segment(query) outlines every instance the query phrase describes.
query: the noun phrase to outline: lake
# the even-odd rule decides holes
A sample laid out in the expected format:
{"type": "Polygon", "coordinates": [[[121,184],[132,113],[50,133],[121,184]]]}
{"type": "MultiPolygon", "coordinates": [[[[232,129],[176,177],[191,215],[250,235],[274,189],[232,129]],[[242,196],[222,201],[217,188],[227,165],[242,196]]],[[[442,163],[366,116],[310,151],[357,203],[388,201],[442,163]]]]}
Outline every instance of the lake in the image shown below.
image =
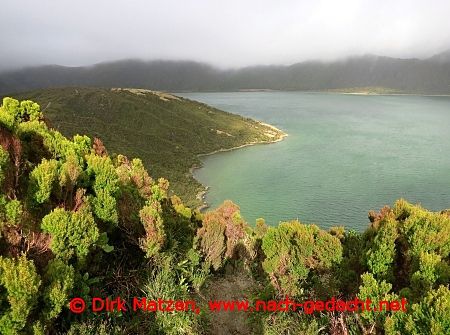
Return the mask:
{"type": "Polygon", "coordinates": [[[367,212],[372,209],[378,210],[385,205],[392,205],[396,199],[403,198],[432,210],[450,209],[450,97],[404,96],[373,96],[292,92],[238,92],[234,93],[184,93],[180,96],[206,103],[220,109],[269,123],[290,134],[284,141],[268,145],[259,145],[203,157],[204,167],[195,171],[195,176],[201,183],[210,187],[205,200],[214,208],[228,198],[238,204],[244,217],[249,223],[254,224],[256,218],[263,217],[267,223],[273,225],[285,220],[298,219],[305,223],[315,223],[324,228],[339,225],[360,231],[366,228],[368,223],[367,212]]]}

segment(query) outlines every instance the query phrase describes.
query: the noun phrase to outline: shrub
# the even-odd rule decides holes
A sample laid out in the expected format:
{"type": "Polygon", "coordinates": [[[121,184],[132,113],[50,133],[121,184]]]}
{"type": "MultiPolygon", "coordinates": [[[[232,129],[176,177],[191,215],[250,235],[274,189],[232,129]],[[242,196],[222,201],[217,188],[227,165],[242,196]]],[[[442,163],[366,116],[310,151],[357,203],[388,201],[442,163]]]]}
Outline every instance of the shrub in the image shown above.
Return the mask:
{"type": "Polygon", "coordinates": [[[443,283],[445,282],[449,282],[450,276],[450,266],[443,261],[441,256],[434,253],[424,252],[420,254],[418,262],[418,269],[412,274],[411,279],[411,287],[415,292],[416,296],[420,296],[425,292],[427,292],[433,288],[435,284],[439,281],[443,283]]]}
{"type": "Polygon", "coordinates": [[[91,248],[98,240],[100,235],[89,206],[84,205],[76,212],[67,211],[61,208],[54,209],[52,212],[45,216],[42,220],[41,228],[52,236],[52,241],[50,247],[53,252],[59,257],[65,260],[69,259],[75,254],[81,261],[85,258],[91,248]]]}
{"type": "Polygon", "coordinates": [[[94,319],[90,319],[79,322],[73,322],[70,327],[69,332],[68,330],[67,335],[119,335],[126,334],[126,330],[121,327],[117,325],[114,325],[107,321],[102,320],[98,318],[94,319]]]}
{"type": "MultiPolygon", "coordinates": [[[[178,278],[174,270],[175,266],[171,257],[162,259],[162,263],[151,271],[148,278],[147,283],[144,287],[144,292],[148,302],[150,300],[158,301],[158,299],[169,300],[191,300],[189,295],[188,286],[182,277],[178,278]]],[[[181,312],[162,312],[158,311],[154,312],[156,323],[149,333],[186,334],[200,334],[199,323],[199,316],[192,310],[181,312]]]]}
{"type": "MultiPolygon", "coordinates": [[[[383,300],[390,301],[398,299],[398,297],[394,294],[388,293],[392,290],[392,285],[384,280],[378,282],[371,273],[364,273],[361,277],[362,281],[362,285],[360,286],[359,291],[358,298],[364,301],[369,298],[372,302],[371,306],[378,308],[379,302],[383,300]]],[[[387,311],[379,311],[375,312],[366,310],[362,312],[361,311],[360,315],[362,319],[368,326],[372,327],[373,324],[377,324],[381,328],[387,315],[391,313],[387,311]]]]}
{"type": "Polygon", "coordinates": [[[59,182],[60,186],[63,186],[72,189],[75,185],[78,179],[82,172],[82,169],[76,155],[69,155],[66,160],[61,166],[59,176],[59,182]]]}
{"type": "Polygon", "coordinates": [[[50,197],[53,188],[57,180],[58,176],[58,169],[59,163],[55,160],[49,160],[43,159],[39,165],[35,167],[30,176],[30,189],[31,195],[34,201],[38,204],[42,204],[47,201],[50,197]]]}
{"type": "Polygon", "coordinates": [[[92,142],[90,138],[88,136],[84,135],[78,135],[78,134],[73,136],[72,146],[71,147],[71,152],[73,149],[73,153],[68,151],[68,155],[74,154],[75,156],[79,158],[83,158],[90,153],[92,146],[92,142]]]}
{"type": "Polygon", "coordinates": [[[239,207],[230,201],[225,201],[221,206],[214,211],[206,213],[203,219],[202,226],[197,232],[197,246],[204,256],[207,262],[210,263],[214,270],[217,270],[223,266],[226,260],[231,258],[237,250],[234,250],[238,244],[242,243],[246,233],[247,225],[240,215],[239,207]]]}
{"type": "Polygon", "coordinates": [[[23,207],[20,201],[15,199],[13,200],[9,200],[4,196],[0,194],[0,230],[4,226],[17,226],[22,222],[23,218],[23,207]]]}
{"type": "Polygon", "coordinates": [[[367,260],[366,259],[367,265],[370,271],[377,279],[391,281],[393,280],[393,264],[396,252],[395,251],[395,242],[398,237],[397,227],[397,223],[392,216],[387,216],[381,220],[379,228],[372,244],[366,254],[367,260]]]}
{"type": "Polygon", "coordinates": [[[267,232],[268,231],[268,227],[264,219],[263,218],[260,218],[256,219],[255,233],[258,238],[262,238],[267,232]]]}
{"type": "Polygon", "coordinates": [[[6,171],[8,167],[9,163],[9,155],[7,151],[3,149],[3,148],[0,144],[0,189],[6,177],[6,171]]]}
{"type": "Polygon", "coordinates": [[[38,294],[41,283],[40,279],[33,262],[26,259],[25,254],[17,259],[5,258],[0,257],[0,288],[3,287],[5,294],[0,290],[0,316],[0,334],[16,334],[26,327],[28,318],[38,299],[38,294]]]}
{"type": "Polygon", "coordinates": [[[183,267],[184,272],[188,277],[191,282],[194,289],[198,292],[205,282],[209,275],[209,263],[203,262],[200,253],[196,250],[192,248],[186,253],[186,259],[179,264],[178,265],[179,267],[183,267]]]}
{"type": "Polygon", "coordinates": [[[38,121],[42,119],[42,114],[40,111],[40,107],[37,103],[27,100],[19,102],[18,100],[7,97],[3,98],[3,103],[0,107],[0,122],[10,130],[15,130],[18,125],[22,123],[38,121]]]}
{"type": "Polygon", "coordinates": [[[19,105],[17,116],[18,114],[19,122],[28,121],[36,121],[41,120],[43,116],[41,112],[40,111],[40,106],[36,103],[32,101],[28,100],[25,100],[20,102],[20,107],[19,105]]]}
{"type": "Polygon", "coordinates": [[[192,216],[192,212],[190,208],[185,206],[184,205],[179,197],[175,195],[174,194],[171,198],[171,202],[173,207],[177,213],[188,219],[190,219],[192,216]]]}
{"type": "Polygon", "coordinates": [[[43,295],[44,305],[45,303],[44,316],[47,320],[55,319],[61,312],[63,307],[67,302],[74,284],[74,270],[72,266],[66,264],[59,259],[55,259],[49,262],[44,278],[45,282],[45,287],[43,295]]]}
{"type": "Polygon", "coordinates": [[[385,330],[387,335],[404,334],[418,335],[427,334],[450,334],[450,292],[449,287],[441,286],[437,289],[428,291],[425,296],[420,302],[412,304],[408,309],[408,313],[396,313],[385,321],[385,330]]]}
{"type": "Polygon", "coordinates": [[[151,196],[152,192],[153,180],[149,175],[144,166],[141,160],[136,158],[131,161],[130,178],[137,189],[139,194],[143,199],[147,199],[151,196]]]}
{"type": "Polygon", "coordinates": [[[155,201],[161,201],[167,198],[167,194],[169,186],[169,182],[165,179],[163,178],[159,178],[158,180],[158,184],[153,185],[151,189],[152,199],[155,201]]]}
{"type": "Polygon", "coordinates": [[[207,214],[206,218],[210,220],[203,221],[203,227],[197,231],[197,238],[199,245],[200,250],[204,256],[206,261],[212,266],[214,270],[218,270],[223,264],[225,257],[226,245],[225,230],[225,226],[218,220],[214,220],[210,219],[210,215],[207,214]]]}
{"type": "Polygon", "coordinates": [[[166,238],[163,225],[163,220],[161,216],[161,206],[159,202],[150,200],[141,210],[139,214],[142,223],[144,227],[146,233],[145,237],[140,240],[141,247],[149,258],[154,256],[160,251],[164,244],[166,238]]]}
{"type": "Polygon", "coordinates": [[[263,317],[262,332],[260,332],[264,335],[288,335],[292,334],[313,335],[320,334],[324,326],[320,327],[318,320],[303,316],[299,313],[293,313],[291,312],[287,313],[283,312],[281,313],[271,313],[263,317]]]}
{"type": "Polygon", "coordinates": [[[423,252],[433,251],[445,258],[450,254],[450,219],[447,215],[440,213],[436,213],[430,212],[418,206],[413,206],[405,202],[400,202],[404,205],[402,208],[397,201],[394,211],[401,212],[400,216],[402,220],[401,233],[405,235],[410,251],[410,256],[417,258],[423,252]]]}
{"type": "Polygon", "coordinates": [[[87,169],[86,171],[88,175],[94,178],[93,184],[93,188],[96,195],[92,201],[93,205],[93,211],[98,218],[106,222],[112,223],[116,225],[118,222],[118,218],[116,198],[119,191],[119,179],[115,169],[110,158],[96,155],[92,153],[86,157],[87,161],[87,169]]]}
{"type": "Polygon", "coordinates": [[[23,211],[23,207],[20,201],[15,199],[12,200],[7,202],[5,206],[5,210],[7,225],[14,226],[18,225],[22,221],[23,211]]]}
{"type": "Polygon", "coordinates": [[[341,260],[342,254],[342,247],[340,241],[335,237],[313,225],[304,225],[297,221],[283,222],[277,227],[271,227],[263,238],[262,243],[262,249],[266,257],[263,263],[263,268],[270,278],[280,295],[298,296],[303,292],[302,288],[302,284],[306,279],[311,269],[324,270],[331,267],[332,263],[337,263],[341,260]]]}
{"type": "Polygon", "coordinates": [[[106,222],[109,222],[114,224],[118,224],[118,219],[117,202],[115,197],[110,193],[106,190],[102,189],[98,189],[96,192],[96,196],[91,198],[91,201],[93,206],[93,210],[96,216],[100,219],[106,222]]]}
{"type": "Polygon", "coordinates": [[[16,100],[11,98],[5,97],[1,106],[0,107],[0,123],[6,127],[7,128],[11,130],[15,127],[17,108],[20,103],[16,100]]]}

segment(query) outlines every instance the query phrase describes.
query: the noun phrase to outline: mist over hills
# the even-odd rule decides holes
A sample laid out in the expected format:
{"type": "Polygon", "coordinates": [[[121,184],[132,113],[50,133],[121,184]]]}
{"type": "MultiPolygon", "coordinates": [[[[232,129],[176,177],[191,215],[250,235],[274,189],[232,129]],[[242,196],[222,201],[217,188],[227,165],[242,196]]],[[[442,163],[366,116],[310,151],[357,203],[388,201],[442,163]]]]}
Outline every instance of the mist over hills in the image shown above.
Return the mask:
{"type": "Polygon", "coordinates": [[[320,91],[325,90],[342,90],[367,87],[383,87],[393,92],[439,94],[450,94],[450,50],[426,59],[402,59],[371,55],[352,57],[343,60],[331,62],[308,61],[286,66],[254,66],[231,70],[222,70],[207,64],[191,61],[170,61],[160,60],[156,61],[124,60],[83,67],[69,67],[53,65],[34,67],[0,73],[0,93],[18,92],[42,88],[70,86],[133,87],[171,91],[230,91],[256,89],[320,91]]]}

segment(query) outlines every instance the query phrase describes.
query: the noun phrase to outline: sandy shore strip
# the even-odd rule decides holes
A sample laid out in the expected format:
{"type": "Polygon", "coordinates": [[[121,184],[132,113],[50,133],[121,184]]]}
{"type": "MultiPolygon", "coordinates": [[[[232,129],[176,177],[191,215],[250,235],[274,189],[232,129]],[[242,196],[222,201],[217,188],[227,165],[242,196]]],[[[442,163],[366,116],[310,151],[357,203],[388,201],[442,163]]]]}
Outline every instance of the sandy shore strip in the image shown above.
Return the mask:
{"type": "MultiPolygon", "coordinates": [[[[222,152],[226,152],[235,150],[250,146],[262,144],[271,144],[279,142],[289,135],[282,130],[272,125],[259,121],[256,122],[261,125],[262,125],[271,129],[277,133],[279,137],[275,139],[266,141],[251,142],[238,146],[230,148],[224,148],[220,149],[207,153],[202,154],[198,154],[197,157],[202,157],[211,155],[216,154],[222,152]]],[[[202,201],[202,204],[195,209],[201,211],[205,209],[209,208],[209,204],[204,201],[209,188],[209,186],[204,186],[204,190],[200,191],[196,196],[197,199],[202,201]]],[[[202,165],[193,165],[189,172],[193,175],[195,170],[202,168],[202,165]]]]}
{"type": "Polygon", "coordinates": [[[272,129],[282,134],[282,135],[280,136],[285,137],[289,135],[280,129],[270,124],[259,121],[256,121],[260,124],[267,127],[272,129]]]}
{"type": "MultiPolygon", "coordinates": [[[[308,91],[308,93],[327,94],[351,95],[373,96],[408,96],[429,97],[450,97],[450,94],[438,94],[416,93],[390,93],[368,92],[362,91],[358,92],[354,92],[336,91],[308,91]]],[[[307,92],[305,91],[298,91],[301,92],[307,92]]]]}
{"type": "MultiPolygon", "coordinates": [[[[257,122],[262,125],[272,129],[278,133],[280,137],[273,140],[263,141],[254,141],[243,144],[242,145],[230,148],[223,148],[207,153],[202,154],[198,154],[197,157],[202,157],[211,155],[222,152],[226,152],[235,150],[250,146],[261,144],[269,144],[276,143],[282,141],[286,136],[287,138],[288,134],[281,130],[277,128],[276,127],[263,122],[257,122]]],[[[195,166],[191,168],[191,173],[196,169],[201,168],[201,166],[199,167],[195,167],[195,166]]]]}

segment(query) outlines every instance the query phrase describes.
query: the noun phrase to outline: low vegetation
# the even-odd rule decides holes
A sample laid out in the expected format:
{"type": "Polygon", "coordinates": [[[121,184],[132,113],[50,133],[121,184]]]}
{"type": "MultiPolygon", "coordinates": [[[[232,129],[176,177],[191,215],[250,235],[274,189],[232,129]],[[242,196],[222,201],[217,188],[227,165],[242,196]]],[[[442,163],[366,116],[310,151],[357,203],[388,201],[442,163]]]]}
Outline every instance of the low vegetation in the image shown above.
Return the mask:
{"type": "MultiPolygon", "coordinates": [[[[450,211],[433,212],[401,200],[379,212],[369,211],[370,224],[365,232],[359,233],[338,227],[325,231],[314,225],[305,225],[298,221],[283,222],[277,227],[267,227],[261,218],[254,227],[241,218],[238,206],[228,201],[215,210],[203,214],[184,205],[180,198],[170,194],[169,181],[151,178],[141,160],[120,155],[109,156],[101,140],[81,135],[66,137],[47,125],[38,103],[4,98],[0,112],[0,334],[198,334],[234,332],[244,334],[450,334],[450,211]],[[246,288],[248,300],[282,300],[287,296],[296,301],[328,299],[333,296],[349,300],[355,297],[377,301],[407,298],[408,312],[315,312],[310,314],[294,312],[259,312],[237,317],[242,330],[234,329],[234,320],[226,317],[217,322],[219,313],[208,312],[201,303],[209,298],[222,299],[216,288],[233,288],[223,282],[230,278],[247,278],[240,287],[240,280],[232,280],[233,286],[246,288]],[[196,300],[202,308],[200,313],[180,312],[93,313],[90,309],[91,297],[139,297],[196,300]],[[74,314],[69,309],[69,301],[74,297],[83,297],[88,304],[86,313],[74,314]]],[[[223,299],[231,294],[223,292],[223,299]]]]}

